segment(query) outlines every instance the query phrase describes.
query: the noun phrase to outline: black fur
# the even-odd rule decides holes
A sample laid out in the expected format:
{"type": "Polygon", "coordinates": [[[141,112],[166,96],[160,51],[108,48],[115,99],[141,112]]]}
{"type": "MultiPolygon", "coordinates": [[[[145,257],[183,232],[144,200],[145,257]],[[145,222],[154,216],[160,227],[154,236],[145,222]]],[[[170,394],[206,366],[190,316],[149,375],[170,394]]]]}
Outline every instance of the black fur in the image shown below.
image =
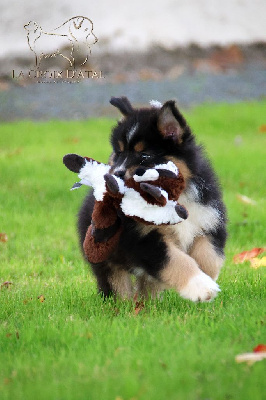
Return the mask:
{"type": "MultiPolygon", "coordinates": [[[[134,109],[126,98],[112,98],[111,103],[121,111],[125,118],[114,127],[111,136],[111,142],[113,149],[111,171],[120,176],[127,174],[132,175],[132,171],[142,167],[148,167],[167,162],[169,158],[183,161],[192,174],[186,186],[193,184],[197,189],[199,196],[197,201],[203,205],[216,207],[220,214],[219,225],[206,233],[214,246],[218,254],[223,255],[226,238],[226,214],[217,178],[201,147],[196,144],[195,139],[185,119],[172,101],[165,103],[164,109],[168,107],[172,113],[180,128],[181,138],[178,143],[170,136],[164,137],[158,128],[158,123],[162,110],[158,108],[134,109]],[[134,146],[140,141],[144,143],[144,149],[140,152],[134,151],[134,146]],[[134,127],[134,134],[128,139],[134,127]],[[123,143],[123,151],[121,151],[121,143],[123,143]]],[[[159,229],[154,229],[141,236],[138,223],[120,214],[124,228],[118,247],[109,260],[101,264],[91,265],[97,278],[99,291],[108,297],[112,292],[112,286],[109,281],[112,273],[112,265],[128,271],[135,267],[140,267],[150,275],[156,278],[167,261],[167,248],[164,237],[159,229]]],[[[78,216],[78,227],[81,245],[82,245],[87,229],[91,222],[91,217],[94,200],[93,194],[91,192],[85,199],[78,216]]]]}

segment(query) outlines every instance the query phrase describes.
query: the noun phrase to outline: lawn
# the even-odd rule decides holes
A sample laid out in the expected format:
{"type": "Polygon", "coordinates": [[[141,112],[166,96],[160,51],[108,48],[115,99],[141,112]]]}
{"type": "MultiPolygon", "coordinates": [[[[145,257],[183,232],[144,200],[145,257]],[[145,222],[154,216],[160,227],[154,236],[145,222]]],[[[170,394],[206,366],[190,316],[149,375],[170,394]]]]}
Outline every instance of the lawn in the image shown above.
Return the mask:
{"type": "Polygon", "coordinates": [[[183,300],[174,292],[166,292],[162,300],[147,301],[140,312],[136,313],[134,301],[105,301],[97,294],[95,281],[80,254],[75,226],[76,214],[86,192],[85,187],[73,192],[68,191],[78,178],[62,165],[62,155],[71,152],[90,156],[103,162],[107,161],[110,148],[108,137],[114,121],[106,119],[71,122],[53,121],[45,123],[19,122],[0,125],[0,232],[7,235],[7,241],[0,241],[0,373],[0,400],[7,400],[145,400],[219,400],[261,400],[266,389],[265,380],[266,360],[251,365],[235,363],[236,354],[252,351],[257,344],[266,342],[265,322],[265,268],[252,269],[249,262],[235,265],[232,260],[235,253],[266,245],[265,224],[266,218],[265,189],[266,185],[265,162],[266,135],[262,131],[266,121],[266,101],[228,105],[205,105],[184,112],[200,143],[204,143],[221,181],[229,218],[229,237],[226,249],[226,262],[218,281],[222,291],[212,303],[193,303],[183,300]],[[253,205],[241,202],[237,194],[248,196],[257,203],[253,205]]]}

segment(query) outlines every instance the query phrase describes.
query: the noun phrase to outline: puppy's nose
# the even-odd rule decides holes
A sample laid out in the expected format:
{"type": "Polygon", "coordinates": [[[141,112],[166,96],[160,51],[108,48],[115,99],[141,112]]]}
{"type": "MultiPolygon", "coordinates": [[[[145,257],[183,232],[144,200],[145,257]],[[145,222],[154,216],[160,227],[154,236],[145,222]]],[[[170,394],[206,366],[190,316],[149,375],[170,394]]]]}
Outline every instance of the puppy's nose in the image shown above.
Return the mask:
{"type": "Polygon", "coordinates": [[[124,170],[119,170],[115,172],[114,175],[122,179],[124,178],[125,174],[126,171],[124,170]]]}

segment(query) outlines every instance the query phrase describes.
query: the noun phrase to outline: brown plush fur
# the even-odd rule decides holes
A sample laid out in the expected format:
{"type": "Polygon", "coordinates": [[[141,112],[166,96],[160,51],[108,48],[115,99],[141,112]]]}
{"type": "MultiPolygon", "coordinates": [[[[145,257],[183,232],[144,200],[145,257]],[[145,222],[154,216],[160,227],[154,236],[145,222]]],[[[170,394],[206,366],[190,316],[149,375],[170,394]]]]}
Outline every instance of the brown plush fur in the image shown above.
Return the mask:
{"type": "Polygon", "coordinates": [[[122,231],[121,225],[115,234],[106,241],[102,242],[96,242],[93,233],[93,227],[94,226],[90,225],[87,231],[83,246],[84,251],[89,261],[93,263],[99,263],[105,261],[110,255],[113,251],[117,244],[122,231]]]}
{"type": "MultiPolygon", "coordinates": [[[[181,193],[185,187],[185,182],[183,177],[180,173],[177,177],[173,178],[169,177],[161,176],[155,181],[149,181],[148,183],[152,185],[160,188],[166,191],[168,195],[169,200],[177,201],[181,193]]],[[[140,193],[143,198],[150,204],[155,204],[159,205],[157,200],[148,193],[143,190],[140,185],[140,182],[136,182],[132,177],[125,182],[127,187],[132,188],[136,191],[140,193]]]]}

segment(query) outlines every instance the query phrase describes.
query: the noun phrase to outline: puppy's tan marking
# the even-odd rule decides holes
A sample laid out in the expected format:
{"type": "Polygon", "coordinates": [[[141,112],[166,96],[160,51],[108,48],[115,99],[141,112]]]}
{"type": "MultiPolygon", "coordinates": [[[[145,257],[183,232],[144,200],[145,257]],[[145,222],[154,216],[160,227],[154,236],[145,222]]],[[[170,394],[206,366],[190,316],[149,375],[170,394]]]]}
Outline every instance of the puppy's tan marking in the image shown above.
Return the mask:
{"type": "Polygon", "coordinates": [[[118,140],[118,143],[120,151],[123,152],[124,150],[124,143],[122,141],[118,140]]]}
{"type": "Polygon", "coordinates": [[[128,272],[121,269],[113,269],[111,277],[110,276],[109,281],[115,294],[122,298],[122,299],[126,299],[131,298],[133,294],[133,290],[131,278],[129,273],[128,272]]]}
{"type": "Polygon", "coordinates": [[[136,152],[140,152],[144,150],[145,146],[145,143],[143,141],[139,141],[141,142],[136,143],[134,147],[134,149],[136,152]]]}
{"type": "Polygon", "coordinates": [[[173,288],[180,292],[188,283],[189,280],[199,272],[198,266],[195,260],[177,248],[171,241],[168,245],[168,254],[169,260],[164,269],[161,271],[160,276],[161,281],[166,284],[169,288],[173,288]]]}
{"type": "Polygon", "coordinates": [[[126,171],[125,175],[125,179],[128,179],[133,177],[137,168],[138,168],[138,165],[134,165],[136,166],[129,167],[126,171]]]}
{"type": "Polygon", "coordinates": [[[196,238],[190,250],[189,255],[197,262],[201,269],[205,273],[215,280],[218,278],[219,273],[224,261],[224,257],[217,254],[213,246],[205,235],[200,237],[196,238]]]}
{"type": "Polygon", "coordinates": [[[193,301],[209,301],[215,297],[220,290],[219,287],[210,277],[200,270],[195,260],[183,252],[172,244],[168,244],[169,253],[168,253],[169,261],[165,268],[161,271],[160,276],[161,279],[168,287],[176,289],[183,298],[193,301]]]}
{"type": "Polygon", "coordinates": [[[111,153],[110,158],[109,156],[108,164],[111,166],[115,165],[114,164],[114,160],[115,154],[113,153],[115,152],[111,153]]]}
{"type": "Polygon", "coordinates": [[[176,165],[183,176],[185,180],[186,181],[187,181],[192,177],[192,173],[185,162],[181,160],[175,158],[175,157],[170,156],[165,158],[170,161],[171,161],[176,165]]]}

